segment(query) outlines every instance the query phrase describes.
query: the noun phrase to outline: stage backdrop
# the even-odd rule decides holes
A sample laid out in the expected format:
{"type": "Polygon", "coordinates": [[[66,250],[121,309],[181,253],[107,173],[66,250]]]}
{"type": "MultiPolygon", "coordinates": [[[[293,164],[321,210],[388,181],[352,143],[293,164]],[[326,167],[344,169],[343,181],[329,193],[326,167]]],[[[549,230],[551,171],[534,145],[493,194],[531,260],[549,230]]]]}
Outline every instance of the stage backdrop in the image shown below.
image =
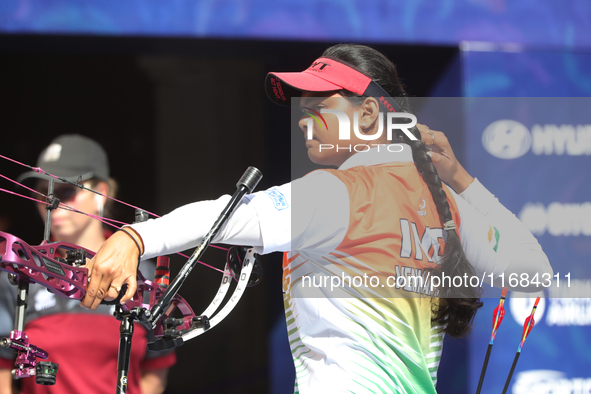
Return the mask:
{"type": "Polygon", "coordinates": [[[586,0],[545,0],[425,0],[421,1],[383,0],[376,1],[358,0],[158,0],[96,1],[86,0],[35,1],[27,0],[3,0],[0,4],[0,33],[129,35],[234,38],[256,38],[383,42],[431,43],[455,45],[464,40],[543,45],[573,48],[591,48],[591,4],[586,0]]]}
{"type": "MultiPolygon", "coordinates": [[[[588,294],[591,288],[591,172],[591,99],[583,96],[591,96],[591,53],[539,50],[514,51],[502,46],[465,45],[462,55],[463,87],[465,96],[494,98],[467,99],[465,111],[465,153],[467,168],[474,175],[529,227],[544,249],[553,266],[555,275],[551,287],[546,289],[536,315],[536,325],[526,341],[508,392],[516,394],[587,393],[591,390],[591,301],[588,294]]],[[[506,315],[496,337],[482,393],[501,393],[521,338],[524,321],[531,311],[533,299],[513,298],[506,302],[506,315]]],[[[469,348],[469,392],[475,392],[491,332],[493,311],[499,300],[489,298],[477,316],[469,348]]]]}

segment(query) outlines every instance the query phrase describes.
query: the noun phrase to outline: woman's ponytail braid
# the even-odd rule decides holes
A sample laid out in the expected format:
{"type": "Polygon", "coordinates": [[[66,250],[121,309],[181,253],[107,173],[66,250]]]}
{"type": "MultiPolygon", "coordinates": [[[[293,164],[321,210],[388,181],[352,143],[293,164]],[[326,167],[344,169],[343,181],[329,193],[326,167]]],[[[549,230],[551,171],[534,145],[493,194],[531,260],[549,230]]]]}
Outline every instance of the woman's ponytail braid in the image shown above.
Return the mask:
{"type": "MultiPolygon", "coordinates": [[[[440,299],[451,295],[433,306],[434,316],[432,320],[447,324],[445,332],[454,337],[464,336],[469,332],[476,310],[483,305],[479,298],[480,290],[468,285],[451,289],[441,286],[440,291],[440,299]]],[[[418,140],[413,141],[405,136],[403,141],[411,146],[414,162],[419,173],[427,185],[434,200],[439,217],[443,225],[453,219],[446,193],[442,187],[442,182],[430,157],[427,153],[427,149],[421,140],[420,133],[416,127],[411,130],[418,140]]],[[[463,251],[456,229],[444,230],[445,248],[439,265],[431,271],[431,276],[440,277],[444,274],[451,278],[468,276],[472,277],[475,273],[473,267],[468,261],[463,251]]]]}
{"type": "MultiPolygon", "coordinates": [[[[339,44],[327,49],[322,56],[331,56],[345,61],[361,69],[396,100],[403,110],[411,112],[403,85],[398,76],[396,68],[383,54],[371,48],[365,46],[352,44],[339,44]]],[[[452,336],[457,337],[465,335],[469,332],[476,310],[482,306],[479,297],[479,289],[467,286],[453,289],[453,294],[450,288],[440,288],[439,301],[433,303],[433,320],[446,325],[445,332],[452,336]],[[449,295],[454,297],[445,298],[449,295]]],[[[405,136],[401,136],[396,139],[408,144],[412,149],[413,159],[419,173],[427,185],[435,203],[440,220],[444,224],[453,219],[446,194],[442,187],[442,182],[424,144],[421,140],[420,133],[416,127],[411,130],[418,140],[414,141],[405,136]]],[[[438,266],[431,271],[431,275],[440,277],[444,274],[452,278],[458,276],[463,277],[465,273],[470,277],[475,272],[467,260],[455,229],[444,230],[445,245],[444,254],[438,266]]],[[[365,98],[354,96],[351,92],[341,91],[342,96],[349,96],[352,102],[360,104],[365,98]]]]}

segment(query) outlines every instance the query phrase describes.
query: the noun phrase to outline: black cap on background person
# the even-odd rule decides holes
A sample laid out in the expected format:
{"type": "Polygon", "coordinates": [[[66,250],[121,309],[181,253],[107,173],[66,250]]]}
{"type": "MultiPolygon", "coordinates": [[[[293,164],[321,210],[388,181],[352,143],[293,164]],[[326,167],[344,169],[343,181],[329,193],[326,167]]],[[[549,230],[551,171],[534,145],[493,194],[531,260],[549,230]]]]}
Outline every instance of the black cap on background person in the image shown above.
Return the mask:
{"type": "MultiPolygon", "coordinates": [[[[84,181],[94,178],[105,182],[109,182],[109,164],[107,154],[101,145],[95,141],[87,137],[76,134],[62,135],[56,138],[41,152],[36,165],[48,173],[65,179],[71,182],[84,181]]],[[[29,171],[22,174],[18,177],[18,182],[29,184],[38,179],[49,180],[48,176],[33,171],[29,171]]]]}

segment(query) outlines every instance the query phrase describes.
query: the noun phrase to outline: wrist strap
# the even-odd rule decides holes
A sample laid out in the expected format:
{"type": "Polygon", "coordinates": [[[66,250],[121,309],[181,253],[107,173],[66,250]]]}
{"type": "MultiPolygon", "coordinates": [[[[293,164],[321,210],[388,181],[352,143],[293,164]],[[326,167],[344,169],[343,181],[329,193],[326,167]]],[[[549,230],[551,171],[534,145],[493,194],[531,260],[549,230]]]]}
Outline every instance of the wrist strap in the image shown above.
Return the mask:
{"type": "Polygon", "coordinates": [[[123,228],[122,228],[118,230],[121,231],[127,234],[132,240],[135,244],[138,250],[138,269],[139,271],[139,266],[141,259],[142,252],[138,242],[136,240],[128,231],[123,228]]]}

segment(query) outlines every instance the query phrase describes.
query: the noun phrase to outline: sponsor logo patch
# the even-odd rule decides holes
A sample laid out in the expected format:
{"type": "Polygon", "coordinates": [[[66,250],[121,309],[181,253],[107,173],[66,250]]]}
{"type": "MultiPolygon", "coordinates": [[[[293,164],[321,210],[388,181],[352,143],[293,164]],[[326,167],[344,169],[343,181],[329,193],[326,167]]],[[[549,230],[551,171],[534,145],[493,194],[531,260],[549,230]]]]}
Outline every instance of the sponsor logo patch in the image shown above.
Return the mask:
{"type": "Polygon", "coordinates": [[[269,190],[265,192],[273,202],[275,208],[279,211],[283,210],[288,208],[289,206],[285,197],[278,189],[272,188],[274,189],[269,190]]]}

